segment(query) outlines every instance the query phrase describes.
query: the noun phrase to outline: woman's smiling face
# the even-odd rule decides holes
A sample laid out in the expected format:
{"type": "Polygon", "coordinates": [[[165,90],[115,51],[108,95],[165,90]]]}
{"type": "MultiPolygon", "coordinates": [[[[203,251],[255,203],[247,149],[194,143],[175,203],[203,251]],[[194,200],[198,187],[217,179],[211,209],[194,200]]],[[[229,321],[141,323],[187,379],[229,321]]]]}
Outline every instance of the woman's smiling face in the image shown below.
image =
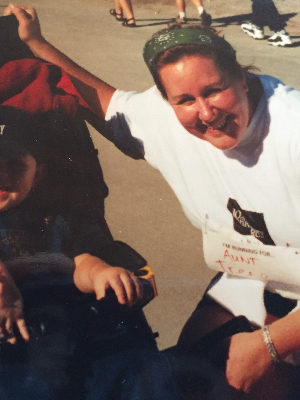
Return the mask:
{"type": "Polygon", "coordinates": [[[239,80],[235,80],[216,66],[213,60],[207,57],[198,55],[189,55],[172,64],[167,64],[160,69],[159,74],[161,82],[166,92],[168,100],[173,109],[179,121],[186,130],[193,135],[212,144],[215,147],[221,150],[226,150],[236,147],[245,133],[251,118],[250,106],[247,94],[248,90],[246,78],[239,80]]]}

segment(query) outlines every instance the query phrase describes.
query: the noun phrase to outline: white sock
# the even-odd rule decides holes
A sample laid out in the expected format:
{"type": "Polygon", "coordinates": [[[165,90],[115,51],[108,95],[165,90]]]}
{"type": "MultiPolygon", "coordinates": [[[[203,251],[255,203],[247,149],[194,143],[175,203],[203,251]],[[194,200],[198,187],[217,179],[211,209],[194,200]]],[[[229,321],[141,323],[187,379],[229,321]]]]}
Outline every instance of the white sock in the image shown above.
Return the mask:
{"type": "Polygon", "coordinates": [[[199,15],[203,15],[202,14],[204,10],[204,7],[202,6],[201,6],[197,7],[197,8],[199,15]]]}
{"type": "Polygon", "coordinates": [[[184,12],[179,12],[179,17],[182,19],[186,17],[186,13],[184,12]]]}

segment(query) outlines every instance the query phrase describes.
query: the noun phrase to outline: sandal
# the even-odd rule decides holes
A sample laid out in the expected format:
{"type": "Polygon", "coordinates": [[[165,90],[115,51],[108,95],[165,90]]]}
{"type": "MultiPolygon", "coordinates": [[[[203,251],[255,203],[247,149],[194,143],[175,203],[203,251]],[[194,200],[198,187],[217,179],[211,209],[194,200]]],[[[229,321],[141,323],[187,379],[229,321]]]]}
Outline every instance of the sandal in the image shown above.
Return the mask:
{"type": "Polygon", "coordinates": [[[124,22],[122,24],[123,26],[132,28],[135,27],[136,27],[135,19],[132,17],[133,18],[125,19],[124,18],[124,22]],[[129,21],[134,21],[131,23],[129,23],[129,21]]]}
{"type": "Polygon", "coordinates": [[[121,13],[117,13],[115,9],[112,9],[109,11],[112,16],[114,16],[117,21],[125,21],[125,17],[124,19],[122,12],[121,13]]]}

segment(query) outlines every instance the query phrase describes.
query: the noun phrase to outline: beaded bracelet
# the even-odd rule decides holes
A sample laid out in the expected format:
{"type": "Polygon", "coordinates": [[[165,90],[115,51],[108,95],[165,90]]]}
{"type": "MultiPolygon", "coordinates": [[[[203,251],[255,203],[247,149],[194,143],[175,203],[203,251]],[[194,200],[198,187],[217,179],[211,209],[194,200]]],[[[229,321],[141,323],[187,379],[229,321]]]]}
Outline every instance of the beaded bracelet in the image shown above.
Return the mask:
{"type": "Polygon", "coordinates": [[[266,345],[268,351],[274,364],[278,364],[281,363],[281,360],[273,343],[269,332],[269,327],[270,326],[266,325],[262,327],[262,333],[264,342],[266,345]]]}

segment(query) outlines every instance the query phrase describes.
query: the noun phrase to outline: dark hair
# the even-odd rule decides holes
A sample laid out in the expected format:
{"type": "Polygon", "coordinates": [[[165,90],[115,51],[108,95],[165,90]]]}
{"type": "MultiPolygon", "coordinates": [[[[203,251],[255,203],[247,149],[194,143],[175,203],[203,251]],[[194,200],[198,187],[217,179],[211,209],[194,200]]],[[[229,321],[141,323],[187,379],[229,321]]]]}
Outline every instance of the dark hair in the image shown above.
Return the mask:
{"type": "Polygon", "coordinates": [[[33,116],[22,110],[13,107],[5,106],[0,106],[0,159],[20,159],[27,155],[30,155],[35,158],[38,163],[46,162],[47,154],[47,136],[46,131],[47,125],[43,122],[41,117],[33,116]]]}
{"type": "MultiPolygon", "coordinates": [[[[209,58],[214,61],[215,65],[219,68],[219,70],[226,73],[234,80],[242,80],[244,72],[247,72],[251,70],[255,70],[255,67],[251,66],[243,67],[237,61],[234,53],[211,46],[207,46],[199,44],[188,43],[186,44],[179,44],[158,53],[153,60],[150,70],[156,85],[164,98],[167,99],[167,94],[161,82],[159,74],[160,69],[166,65],[175,63],[186,56],[190,56],[197,55],[209,58]]],[[[179,25],[175,25],[164,30],[161,30],[153,36],[175,29],[185,29],[179,25]]],[[[208,32],[216,34],[215,30],[208,28],[208,32]]],[[[199,26],[194,26],[191,28],[199,29],[199,26]]],[[[200,28],[204,31],[203,27],[200,28]]]]}

